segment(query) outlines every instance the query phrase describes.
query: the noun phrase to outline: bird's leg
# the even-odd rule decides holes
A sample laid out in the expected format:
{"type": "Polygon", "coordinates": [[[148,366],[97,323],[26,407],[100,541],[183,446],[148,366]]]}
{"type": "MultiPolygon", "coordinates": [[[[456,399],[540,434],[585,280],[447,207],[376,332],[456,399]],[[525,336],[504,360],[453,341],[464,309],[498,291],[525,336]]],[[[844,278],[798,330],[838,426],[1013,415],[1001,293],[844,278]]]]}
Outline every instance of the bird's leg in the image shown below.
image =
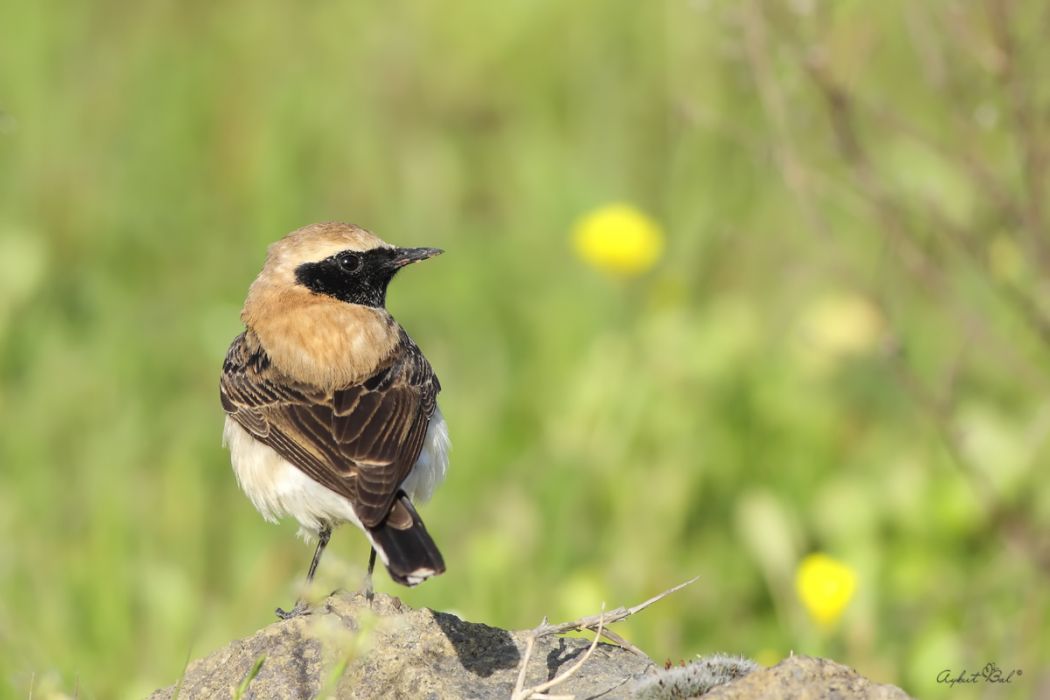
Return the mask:
{"type": "Polygon", "coordinates": [[[375,565],[377,553],[374,547],[372,547],[369,558],[369,562],[366,576],[363,585],[363,592],[367,600],[371,603],[374,597],[373,582],[373,573],[375,565]]]}
{"type": "Polygon", "coordinates": [[[319,531],[319,540],[309,568],[306,581],[309,585],[314,577],[322,554],[330,539],[332,531],[330,526],[326,526],[319,531]]]}
{"type": "MultiPolygon", "coordinates": [[[[330,526],[324,526],[319,533],[319,540],[312,559],[308,572],[306,580],[307,586],[312,582],[322,554],[330,539],[332,530],[330,526]]],[[[275,612],[279,619],[286,620],[303,614],[308,611],[308,606],[305,600],[300,598],[292,610],[286,611],[281,608],[277,608],[275,612]]]]}

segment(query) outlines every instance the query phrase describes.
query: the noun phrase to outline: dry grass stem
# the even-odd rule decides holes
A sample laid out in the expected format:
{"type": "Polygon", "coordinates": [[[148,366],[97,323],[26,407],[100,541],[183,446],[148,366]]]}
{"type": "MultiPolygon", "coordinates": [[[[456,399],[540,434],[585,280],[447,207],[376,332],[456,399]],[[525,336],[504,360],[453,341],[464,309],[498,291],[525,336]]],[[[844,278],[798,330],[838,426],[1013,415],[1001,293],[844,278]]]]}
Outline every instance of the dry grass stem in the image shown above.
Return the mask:
{"type": "Polygon", "coordinates": [[[580,618],[576,620],[552,625],[544,618],[540,625],[531,630],[526,640],[526,646],[511,700],[568,700],[574,696],[548,695],[544,691],[551,689],[567,680],[580,670],[593,653],[600,639],[604,637],[616,645],[645,657],[643,652],[625,640],[621,636],[606,629],[607,625],[624,620],[698,580],[697,576],[673,587],[643,602],[631,607],[621,607],[607,613],[603,605],[600,614],[580,618]],[[586,652],[575,664],[563,673],[544,683],[530,688],[524,688],[525,678],[528,665],[534,650],[536,640],[542,637],[569,632],[591,630],[595,632],[595,636],[586,652]]]}
{"type": "Polygon", "coordinates": [[[512,694],[512,699],[523,697],[523,690],[525,677],[528,664],[531,657],[536,637],[534,632],[528,636],[526,643],[526,647],[519,671],[514,690],[512,694]]]}
{"type": "Polygon", "coordinates": [[[599,613],[596,632],[591,644],[581,658],[568,669],[554,678],[531,688],[522,689],[526,669],[535,641],[540,635],[538,628],[531,633],[527,642],[526,651],[519,674],[512,700],[541,700],[545,698],[560,698],[569,699],[575,696],[553,696],[545,695],[544,692],[566,681],[579,671],[591,656],[596,648],[602,633],[604,622],[604,603],[603,610],[599,613]]]}
{"type": "Polygon", "coordinates": [[[629,608],[621,607],[610,612],[581,618],[577,620],[552,625],[543,623],[534,630],[537,637],[566,633],[572,631],[595,630],[603,619],[606,626],[622,621],[698,580],[699,575],[673,587],[641,603],[629,608]]]}

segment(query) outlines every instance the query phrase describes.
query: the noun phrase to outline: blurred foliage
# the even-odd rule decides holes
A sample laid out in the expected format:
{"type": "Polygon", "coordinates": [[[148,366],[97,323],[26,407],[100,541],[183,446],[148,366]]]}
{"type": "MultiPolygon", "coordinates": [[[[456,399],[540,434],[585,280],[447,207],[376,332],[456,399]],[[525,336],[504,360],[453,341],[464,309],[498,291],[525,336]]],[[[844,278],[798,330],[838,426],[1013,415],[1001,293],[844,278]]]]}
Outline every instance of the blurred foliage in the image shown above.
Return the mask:
{"type": "MultiPolygon", "coordinates": [[[[274,606],[291,603],[310,554],[290,524],[267,526],[238,490],[221,443],[217,377],[227,344],[240,329],[237,310],[271,240],[313,220],[351,220],[400,245],[440,245],[449,254],[401,275],[388,303],[437,368],[455,446],[450,480],[423,512],[450,565],[447,574],[409,592],[378,576],[379,589],[490,624],[518,628],[636,602],[698,573],[702,581],[622,625],[620,632],[658,659],[724,651],[774,661],[792,651],[829,655],[919,695],[948,696],[936,674],[995,662],[1025,673],[1009,687],[966,690],[1029,697],[1050,671],[1050,492],[1045,485],[1050,425],[1050,252],[1047,5],[1036,0],[839,2],[517,0],[495,3],[212,3],[15,0],[0,5],[0,696],[137,697],[177,679],[185,662],[271,621],[274,606]],[[648,273],[628,279],[607,276],[573,254],[572,227],[590,210],[620,201],[648,214],[666,234],[664,255],[648,273]],[[812,551],[826,552],[856,573],[856,595],[833,629],[813,623],[793,590],[796,567],[812,551]]],[[[319,591],[358,585],[368,550],[358,532],[340,530],[321,565],[319,591]]]]}

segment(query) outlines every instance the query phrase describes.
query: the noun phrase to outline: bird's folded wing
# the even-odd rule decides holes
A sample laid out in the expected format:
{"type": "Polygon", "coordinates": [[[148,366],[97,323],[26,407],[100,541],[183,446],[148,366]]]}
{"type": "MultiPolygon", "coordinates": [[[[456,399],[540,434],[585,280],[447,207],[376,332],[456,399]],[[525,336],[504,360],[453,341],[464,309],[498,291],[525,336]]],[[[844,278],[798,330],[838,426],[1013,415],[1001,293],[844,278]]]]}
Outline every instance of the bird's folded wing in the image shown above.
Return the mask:
{"type": "Polygon", "coordinates": [[[386,517],[401,485],[419,456],[440,386],[427,361],[405,333],[388,361],[366,380],[332,391],[324,391],[292,382],[271,366],[268,356],[249,331],[237,338],[231,346],[224,364],[221,385],[223,409],[253,436],[264,443],[316,481],[349,499],[363,525],[375,526],[386,517]]]}

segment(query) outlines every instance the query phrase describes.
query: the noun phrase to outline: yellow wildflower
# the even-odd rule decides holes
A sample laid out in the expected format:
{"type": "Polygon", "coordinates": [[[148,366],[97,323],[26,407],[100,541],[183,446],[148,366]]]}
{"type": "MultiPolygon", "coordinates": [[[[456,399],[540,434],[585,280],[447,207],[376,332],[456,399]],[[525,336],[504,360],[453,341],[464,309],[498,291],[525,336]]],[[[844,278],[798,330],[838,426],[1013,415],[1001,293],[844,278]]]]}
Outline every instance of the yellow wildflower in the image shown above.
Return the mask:
{"type": "Polygon", "coordinates": [[[662,255],[664,244],[664,234],[659,224],[635,207],[622,203],[614,203],[593,210],[578,221],[573,230],[573,240],[576,253],[587,263],[605,272],[627,277],[637,275],[649,270],[662,255]]]}
{"type": "Polygon", "coordinates": [[[812,618],[822,625],[829,626],[837,621],[853,597],[857,584],[857,573],[849,566],[825,554],[815,553],[804,558],[797,569],[796,576],[796,591],[801,601],[812,618]]]}

